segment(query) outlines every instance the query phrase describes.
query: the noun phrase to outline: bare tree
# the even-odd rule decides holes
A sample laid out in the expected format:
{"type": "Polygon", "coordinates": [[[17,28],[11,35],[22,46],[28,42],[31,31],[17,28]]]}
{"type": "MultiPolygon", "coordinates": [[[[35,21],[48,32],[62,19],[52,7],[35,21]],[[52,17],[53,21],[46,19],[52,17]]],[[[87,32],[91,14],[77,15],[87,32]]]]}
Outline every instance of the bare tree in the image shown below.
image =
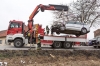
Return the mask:
{"type": "MultiPolygon", "coordinates": [[[[98,0],[78,0],[75,2],[71,3],[70,7],[69,5],[69,11],[67,13],[63,13],[65,14],[65,17],[61,17],[67,19],[67,21],[70,20],[72,20],[86,23],[90,25],[90,27],[94,26],[97,25],[95,26],[100,25],[100,1],[98,0]]],[[[62,12],[54,12],[55,16],[56,16],[60,15],[58,14],[62,12]]],[[[56,17],[55,17],[55,19],[60,19],[56,17]]]]}

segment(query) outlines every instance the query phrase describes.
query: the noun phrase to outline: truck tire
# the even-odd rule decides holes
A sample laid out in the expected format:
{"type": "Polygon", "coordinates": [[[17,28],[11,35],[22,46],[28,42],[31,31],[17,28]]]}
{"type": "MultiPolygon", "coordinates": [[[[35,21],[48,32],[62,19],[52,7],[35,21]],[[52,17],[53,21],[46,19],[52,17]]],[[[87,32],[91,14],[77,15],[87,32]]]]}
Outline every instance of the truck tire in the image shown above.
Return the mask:
{"type": "Polygon", "coordinates": [[[15,39],[14,42],[14,47],[18,48],[22,48],[20,47],[24,46],[23,41],[20,39],[15,39]]]}
{"type": "Polygon", "coordinates": [[[51,46],[54,48],[61,48],[62,47],[62,43],[59,41],[54,41],[53,45],[51,46]]]}
{"type": "Polygon", "coordinates": [[[69,49],[72,48],[72,42],[64,42],[63,46],[65,49],[69,49]]]}

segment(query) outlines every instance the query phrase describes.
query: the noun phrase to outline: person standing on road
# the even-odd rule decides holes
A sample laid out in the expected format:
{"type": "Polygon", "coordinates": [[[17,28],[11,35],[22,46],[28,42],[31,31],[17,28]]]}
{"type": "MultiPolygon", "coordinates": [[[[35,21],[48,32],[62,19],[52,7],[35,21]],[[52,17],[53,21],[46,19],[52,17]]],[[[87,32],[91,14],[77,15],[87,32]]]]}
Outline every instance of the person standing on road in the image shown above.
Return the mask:
{"type": "Polygon", "coordinates": [[[39,34],[38,36],[38,40],[37,45],[38,47],[36,48],[41,49],[41,39],[39,34]]]}
{"type": "Polygon", "coordinates": [[[49,34],[49,30],[50,30],[47,24],[46,29],[47,36],[49,34]]]}

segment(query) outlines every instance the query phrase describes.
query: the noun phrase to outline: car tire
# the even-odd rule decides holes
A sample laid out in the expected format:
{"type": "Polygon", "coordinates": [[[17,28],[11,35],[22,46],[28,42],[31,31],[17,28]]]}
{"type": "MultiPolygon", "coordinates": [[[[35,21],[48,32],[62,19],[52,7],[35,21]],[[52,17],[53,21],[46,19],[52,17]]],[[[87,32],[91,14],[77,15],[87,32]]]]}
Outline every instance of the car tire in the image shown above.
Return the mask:
{"type": "Polygon", "coordinates": [[[61,32],[57,32],[55,33],[59,35],[60,33],[61,32]]]}
{"type": "Polygon", "coordinates": [[[82,28],[81,31],[82,34],[86,34],[87,33],[87,29],[86,28],[82,28]]]}
{"type": "Polygon", "coordinates": [[[53,45],[51,46],[54,48],[61,48],[62,47],[62,43],[59,41],[54,41],[53,45]]]}
{"type": "Polygon", "coordinates": [[[23,41],[20,39],[15,39],[14,42],[14,47],[18,48],[22,48],[20,47],[24,46],[23,41]]]}

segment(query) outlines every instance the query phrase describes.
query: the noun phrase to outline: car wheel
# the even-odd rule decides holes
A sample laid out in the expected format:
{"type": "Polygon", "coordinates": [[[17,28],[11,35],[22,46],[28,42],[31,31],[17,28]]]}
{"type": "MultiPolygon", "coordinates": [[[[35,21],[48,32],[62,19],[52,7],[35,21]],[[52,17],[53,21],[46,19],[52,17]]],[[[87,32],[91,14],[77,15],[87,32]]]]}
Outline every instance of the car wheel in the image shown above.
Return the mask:
{"type": "Polygon", "coordinates": [[[86,28],[82,28],[81,31],[82,34],[86,34],[87,33],[87,29],[86,28]]]}
{"type": "Polygon", "coordinates": [[[56,34],[60,34],[60,29],[58,28],[57,27],[56,34]]]}
{"type": "Polygon", "coordinates": [[[56,32],[56,34],[60,34],[60,32],[56,32]]]}

